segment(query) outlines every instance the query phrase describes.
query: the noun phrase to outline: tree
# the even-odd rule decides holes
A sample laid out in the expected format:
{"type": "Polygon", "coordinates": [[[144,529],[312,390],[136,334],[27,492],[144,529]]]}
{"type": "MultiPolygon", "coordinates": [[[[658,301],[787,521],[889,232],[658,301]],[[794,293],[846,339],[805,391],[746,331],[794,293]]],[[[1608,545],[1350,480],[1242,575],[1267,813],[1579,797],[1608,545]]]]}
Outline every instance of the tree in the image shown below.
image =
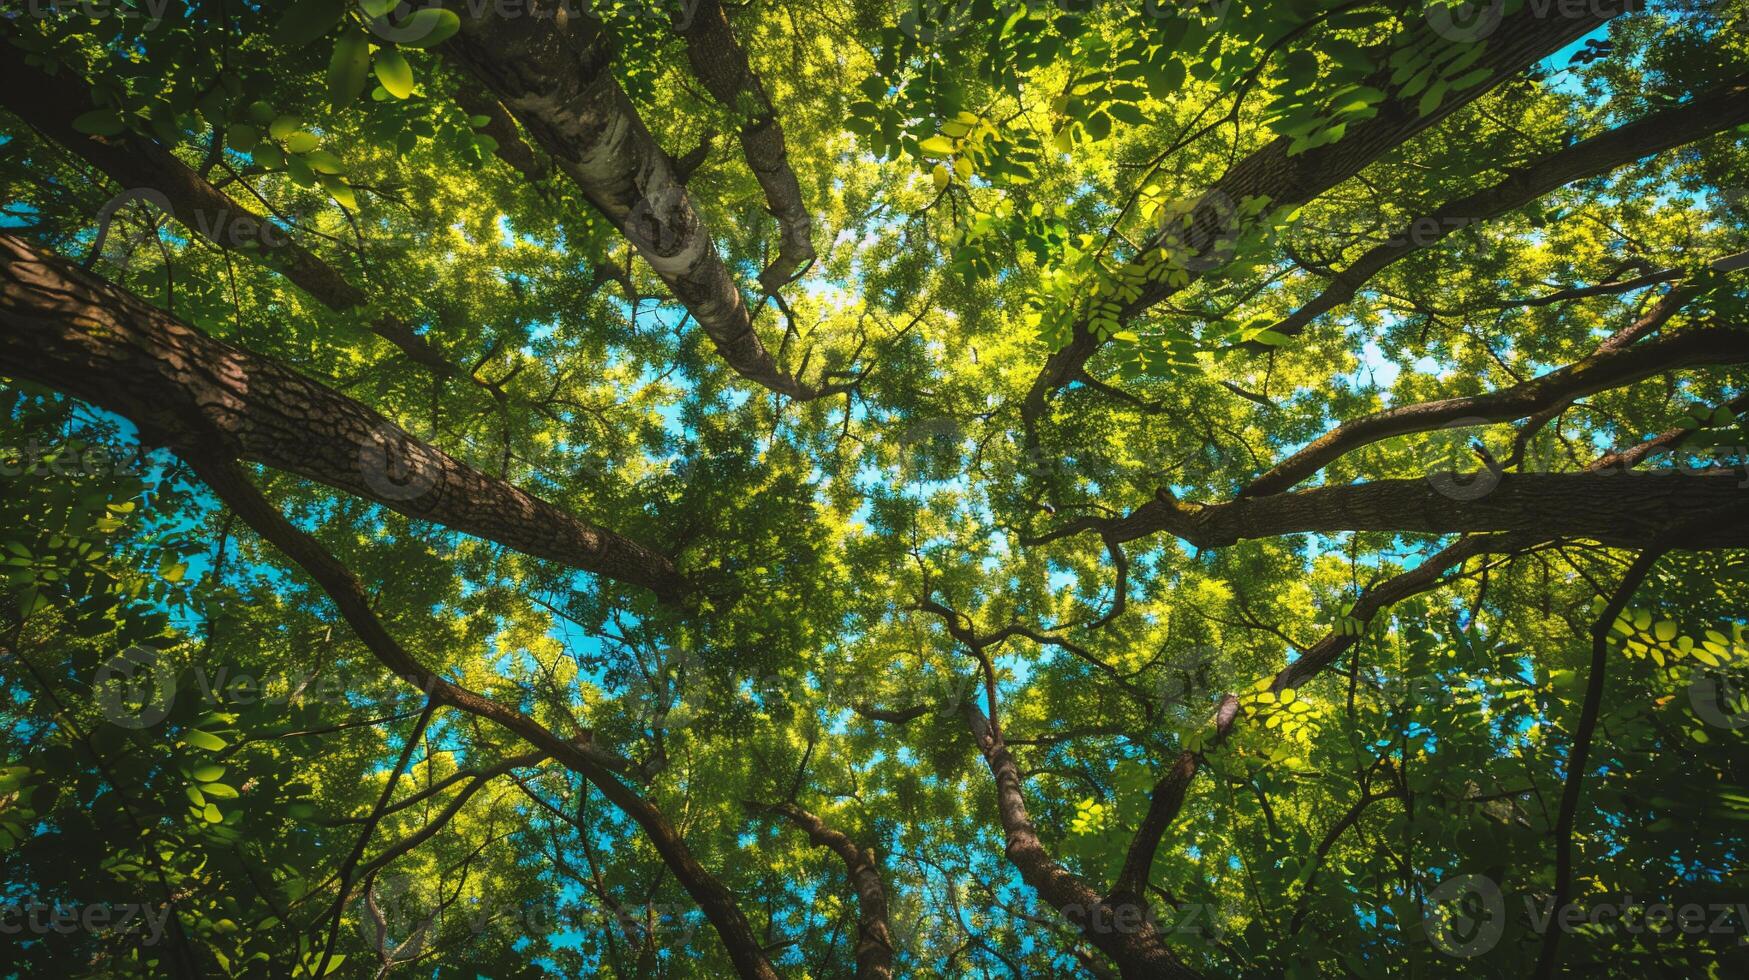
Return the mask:
{"type": "Polygon", "coordinates": [[[347,976],[1725,976],[1749,964],[1740,875],[1749,653],[1749,280],[1749,15],[1740,3],[1018,3],[429,2],[37,4],[1,20],[0,366],[5,424],[0,762],[0,951],[16,975],[347,976]]]}

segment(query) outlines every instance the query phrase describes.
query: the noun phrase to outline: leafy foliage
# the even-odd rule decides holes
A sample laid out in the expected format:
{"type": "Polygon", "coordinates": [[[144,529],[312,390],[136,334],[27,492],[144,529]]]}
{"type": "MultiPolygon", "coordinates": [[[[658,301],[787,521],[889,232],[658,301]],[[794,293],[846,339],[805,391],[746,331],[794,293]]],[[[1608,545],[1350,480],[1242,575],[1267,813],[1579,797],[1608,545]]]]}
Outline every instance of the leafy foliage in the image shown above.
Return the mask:
{"type": "MultiPolygon", "coordinates": [[[[773,297],[750,285],[781,231],[738,145],[749,106],[719,104],[693,79],[680,33],[697,5],[629,1],[559,8],[614,39],[612,74],[670,159],[702,151],[685,193],[737,277],[757,331],[796,376],[857,378],[829,397],[792,401],[735,375],[653,267],[561,165],[535,180],[508,164],[511,135],[549,157],[534,126],[500,128],[452,51],[471,27],[469,6],[297,0],[280,4],[117,4],[7,20],[5,57],[86,86],[73,129],[94,141],[147,138],[364,290],[364,303],[335,310],[288,281],[282,252],[222,248],[105,181],[74,150],[0,115],[1,228],[43,244],[210,335],[319,379],[457,458],[670,557],[696,589],[685,604],[432,524],[275,467],[248,467],[271,503],[358,577],[385,629],[437,675],[608,753],[729,893],[785,976],[854,976],[860,894],[843,861],[758,805],[795,802],[879,857],[898,976],[1076,975],[1102,954],[1015,869],[990,772],[963,709],[996,715],[1040,839],[1064,868],[1103,888],[1117,877],[1163,783],[1183,760],[1195,776],[1142,884],[1167,946],[1205,976],[1531,976],[1557,888],[1553,839],[1591,675],[1593,632],[1629,554],[1557,533],[1468,559],[1381,609],[1367,590],[1421,567],[1451,536],[1345,527],[1198,547],[1172,537],[1066,534],[1157,500],[1219,501],[1338,423],[1396,406],[1511,387],[1581,359],[1681,288],[1686,302],[1657,330],[1744,329],[1745,277],[1717,260],[1749,248],[1749,138],[1741,126],[1575,178],[1504,215],[1465,215],[1301,333],[1274,329],[1371,247],[1562,148],[1740,77],[1749,58],[1741,4],[1653,3],[1504,78],[1481,65],[1510,39],[1452,25],[1454,5],[1386,2],[1028,3],[994,0],[750,4],[726,14],[775,110],[814,228],[817,263],[773,297]],[[1308,201],[1209,193],[1240,162],[1281,142],[1285,168],[1357,145],[1356,130],[1387,115],[1427,126],[1308,201]],[[1433,924],[1458,875],[1485,877],[1504,901],[1492,941],[1473,951],[1433,924]],[[397,316],[459,369],[439,378],[368,328],[397,316]],[[1039,366],[1076,343],[1093,352],[1028,415],[1039,366]],[[1325,642],[1341,649],[1309,676],[1281,680],[1325,642]],[[1211,727],[1233,694],[1232,731],[1211,727]]],[[[424,976],[730,976],[730,954],[646,827],[560,761],[387,671],[314,579],[217,500],[176,450],[0,363],[0,682],[0,927],[7,975],[424,976]],[[145,910],[126,927],[34,928],[30,905],[145,910]]],[[[1728,977],[1743,969],[1749,557],[1704,543],[1671,551],[1608,627],[1607,665],[1574,837],[1577,906],[1640,901],[1711,908],[1705,930],[1662,933],[1586,920],[1561,937],[1563,965],[1597,975],[1728,977]]],[[[1564,474],[1672,429],[1677,469],[1749,471],[1742,359],[1569,398],[1547,425],[1511,420],[1382,437],[1324,467],[1323,486],[1422,476],[1454,458],[1564,474]]]]}

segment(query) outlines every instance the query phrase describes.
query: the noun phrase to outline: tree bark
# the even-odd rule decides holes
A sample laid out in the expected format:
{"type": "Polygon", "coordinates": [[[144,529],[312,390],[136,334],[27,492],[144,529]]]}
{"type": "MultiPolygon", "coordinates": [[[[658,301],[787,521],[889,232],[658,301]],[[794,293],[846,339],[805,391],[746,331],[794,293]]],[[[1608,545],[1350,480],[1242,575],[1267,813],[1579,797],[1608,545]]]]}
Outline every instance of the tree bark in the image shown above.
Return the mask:
{"type": "Polygon", "coordinates": [[[747,115],[738,133],[745,159],[763,191],[769,208],[780,225],[779,253],[758,276],[763,288],[773,293],[816,257],[811,240],[812,221],[786,150],[783,131],[763,87],[734,36],[720,0],[700,0],[682,32],[692,70],[714,98],[728,108],[747,115]]]}
{"type": "Polygon", "coordinates": [[[1156,980],[1190,980],[1201,976],[1183,964],[1166,946],[1145,905],[1131,901],[1109,902],[1084,880],[1058,863],[1044,847],[1026,809],[1019,770],[998,732],[978,708],[969,703],[962,708],[968,726],[996,781],[998,814],[1007,836],[1006,853],[1024,881],[1102,952],[1115,962],[1123,977],[1156,980]]]}
{"type": "Polygon", "coordinates": [[[206,455],[249,460],[303,476],[379,503],[401,513],[506,545],[519,551],[651,590],[667,600],[680,598],[687,586],[669,558],[616,532],[595,526],[419,441],[371,409],[266,358],[206,336],[126,292],[85,273],[13,235],[0,233],[0,371],[48,386],[130,418],[141,427],[143,439],[206,455]]]}
{"type": "Polygon", "coordinates": [[[1179,502],[1166,492],[1107,527],[1112,539],[1122,543],[1164,530],[1200,548],[1223,547],[1239,540],[1295,533],[1361,530],[1440,534],[1491,531],[1535,532],[1546,537],[1587,538],[1610,546],[1639,547],[1702,513],[1716,513],[1720,519],[1713,526],[1688,533],[1671,545],[1681,549],[1749,546],[1749,490],[1739,472],[1710,469],[1693,474],[1675,471],[1496,474],[1486,470],[1460,475],[1435,473],[1424,479],[1383,480],[1205,505],[1179,502]]]}
{"type": "Polygon", "coordinates": [[[738,374],[773,391],[801,400],[819,397],[830,390],[812,388],[785,372],[759,340],[739,289],[666,152],[656,143],[610,70],[611,54],[606,37],[589,17],[568,18],[564,27],[542,17],[472,17],[461,1],[462,31],[441,48],[490,88],[602,215],[626,236],[713,341],[718,352],[738,374]]]}
{"type": "MultiPolygon", "coordinates": [[[[129,131],[107,138],[80,133],[71,126],[76,117],[95,108],[84,95],[90,88],[83,80],[66,78],[27,66],[14,48],[0,62],[0,102],[34,129],[108,176],[133,197],[166,209],[182,226],[222,249],[261,260],[330,310],[339,312],[367,304],[367,294],[329,264],[294,241],[289,233],[218,189],[156,142],[129,131]]],[[[369,330],[442,379],[463,375],[428,339],[397,318],[383,315],[369,324],[369,330]]],[[[106,220],[113,211],[98,216],[106,220]]]]}
{"type": "Polygon", "coordinates": [[[1400,406],[1344,422],[1267,471],[1238,494],[1241,498],[1260,497],[1284,491],[1351,451],[1388,438],[1427,431],[1452,423],[1469,424],[1507,421],[1541,413],[1582,397],[1690,366],[1749,363],[1749,331],[1724,328],[1685,331],[1644,345],[1603,349],[1579,361],[1526,382],[1489,393],[1400,406]]]}
{"type": "Polygon", "coordinates": [[[819,816],[791,803],[763,804],[749,801],[745,804],[750,810],[781,815],[806,833],[812,843],[830,850],[843,861],[858,898],[858,939],[856,948],[857,976],[863,980],[889,980],[893,975],[893,943],[889,925],[886,893],[875,849],[859,846],[845,834],[827,825],[819,816]]]}

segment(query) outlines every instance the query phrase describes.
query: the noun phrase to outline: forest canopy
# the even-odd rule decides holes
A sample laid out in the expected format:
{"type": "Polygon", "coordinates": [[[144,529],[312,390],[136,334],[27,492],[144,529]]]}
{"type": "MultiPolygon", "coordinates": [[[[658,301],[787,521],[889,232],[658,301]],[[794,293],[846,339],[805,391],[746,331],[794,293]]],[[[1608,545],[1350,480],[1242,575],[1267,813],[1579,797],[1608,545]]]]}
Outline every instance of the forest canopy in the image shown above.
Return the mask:
{"type": "Polygon", "coordinates": [[[1749,960],[1749,5],[1742,0],[746,0],[6,0],[0,50],[0,977],[1727,977],[1749,960]]]}

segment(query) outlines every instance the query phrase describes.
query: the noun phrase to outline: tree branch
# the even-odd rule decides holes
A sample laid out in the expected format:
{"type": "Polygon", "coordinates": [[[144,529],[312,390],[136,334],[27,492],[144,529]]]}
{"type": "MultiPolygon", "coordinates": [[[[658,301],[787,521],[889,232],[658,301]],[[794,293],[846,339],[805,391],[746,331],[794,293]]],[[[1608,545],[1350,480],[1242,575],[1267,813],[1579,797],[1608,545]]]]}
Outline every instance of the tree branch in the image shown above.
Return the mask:
{"type": "Polygon", "coordinates": [[[0,232],[0,355],[9,373],[52,387],[133,419],[146,439],[203,454],[250,460],[298,474],[424,520],[677,599],[687,588],[669,558],[616,532],[595,526],[419,441],[371,409],[263,357],[206,336],[121,289],[94,278],[17,237],[0,232]]]}

